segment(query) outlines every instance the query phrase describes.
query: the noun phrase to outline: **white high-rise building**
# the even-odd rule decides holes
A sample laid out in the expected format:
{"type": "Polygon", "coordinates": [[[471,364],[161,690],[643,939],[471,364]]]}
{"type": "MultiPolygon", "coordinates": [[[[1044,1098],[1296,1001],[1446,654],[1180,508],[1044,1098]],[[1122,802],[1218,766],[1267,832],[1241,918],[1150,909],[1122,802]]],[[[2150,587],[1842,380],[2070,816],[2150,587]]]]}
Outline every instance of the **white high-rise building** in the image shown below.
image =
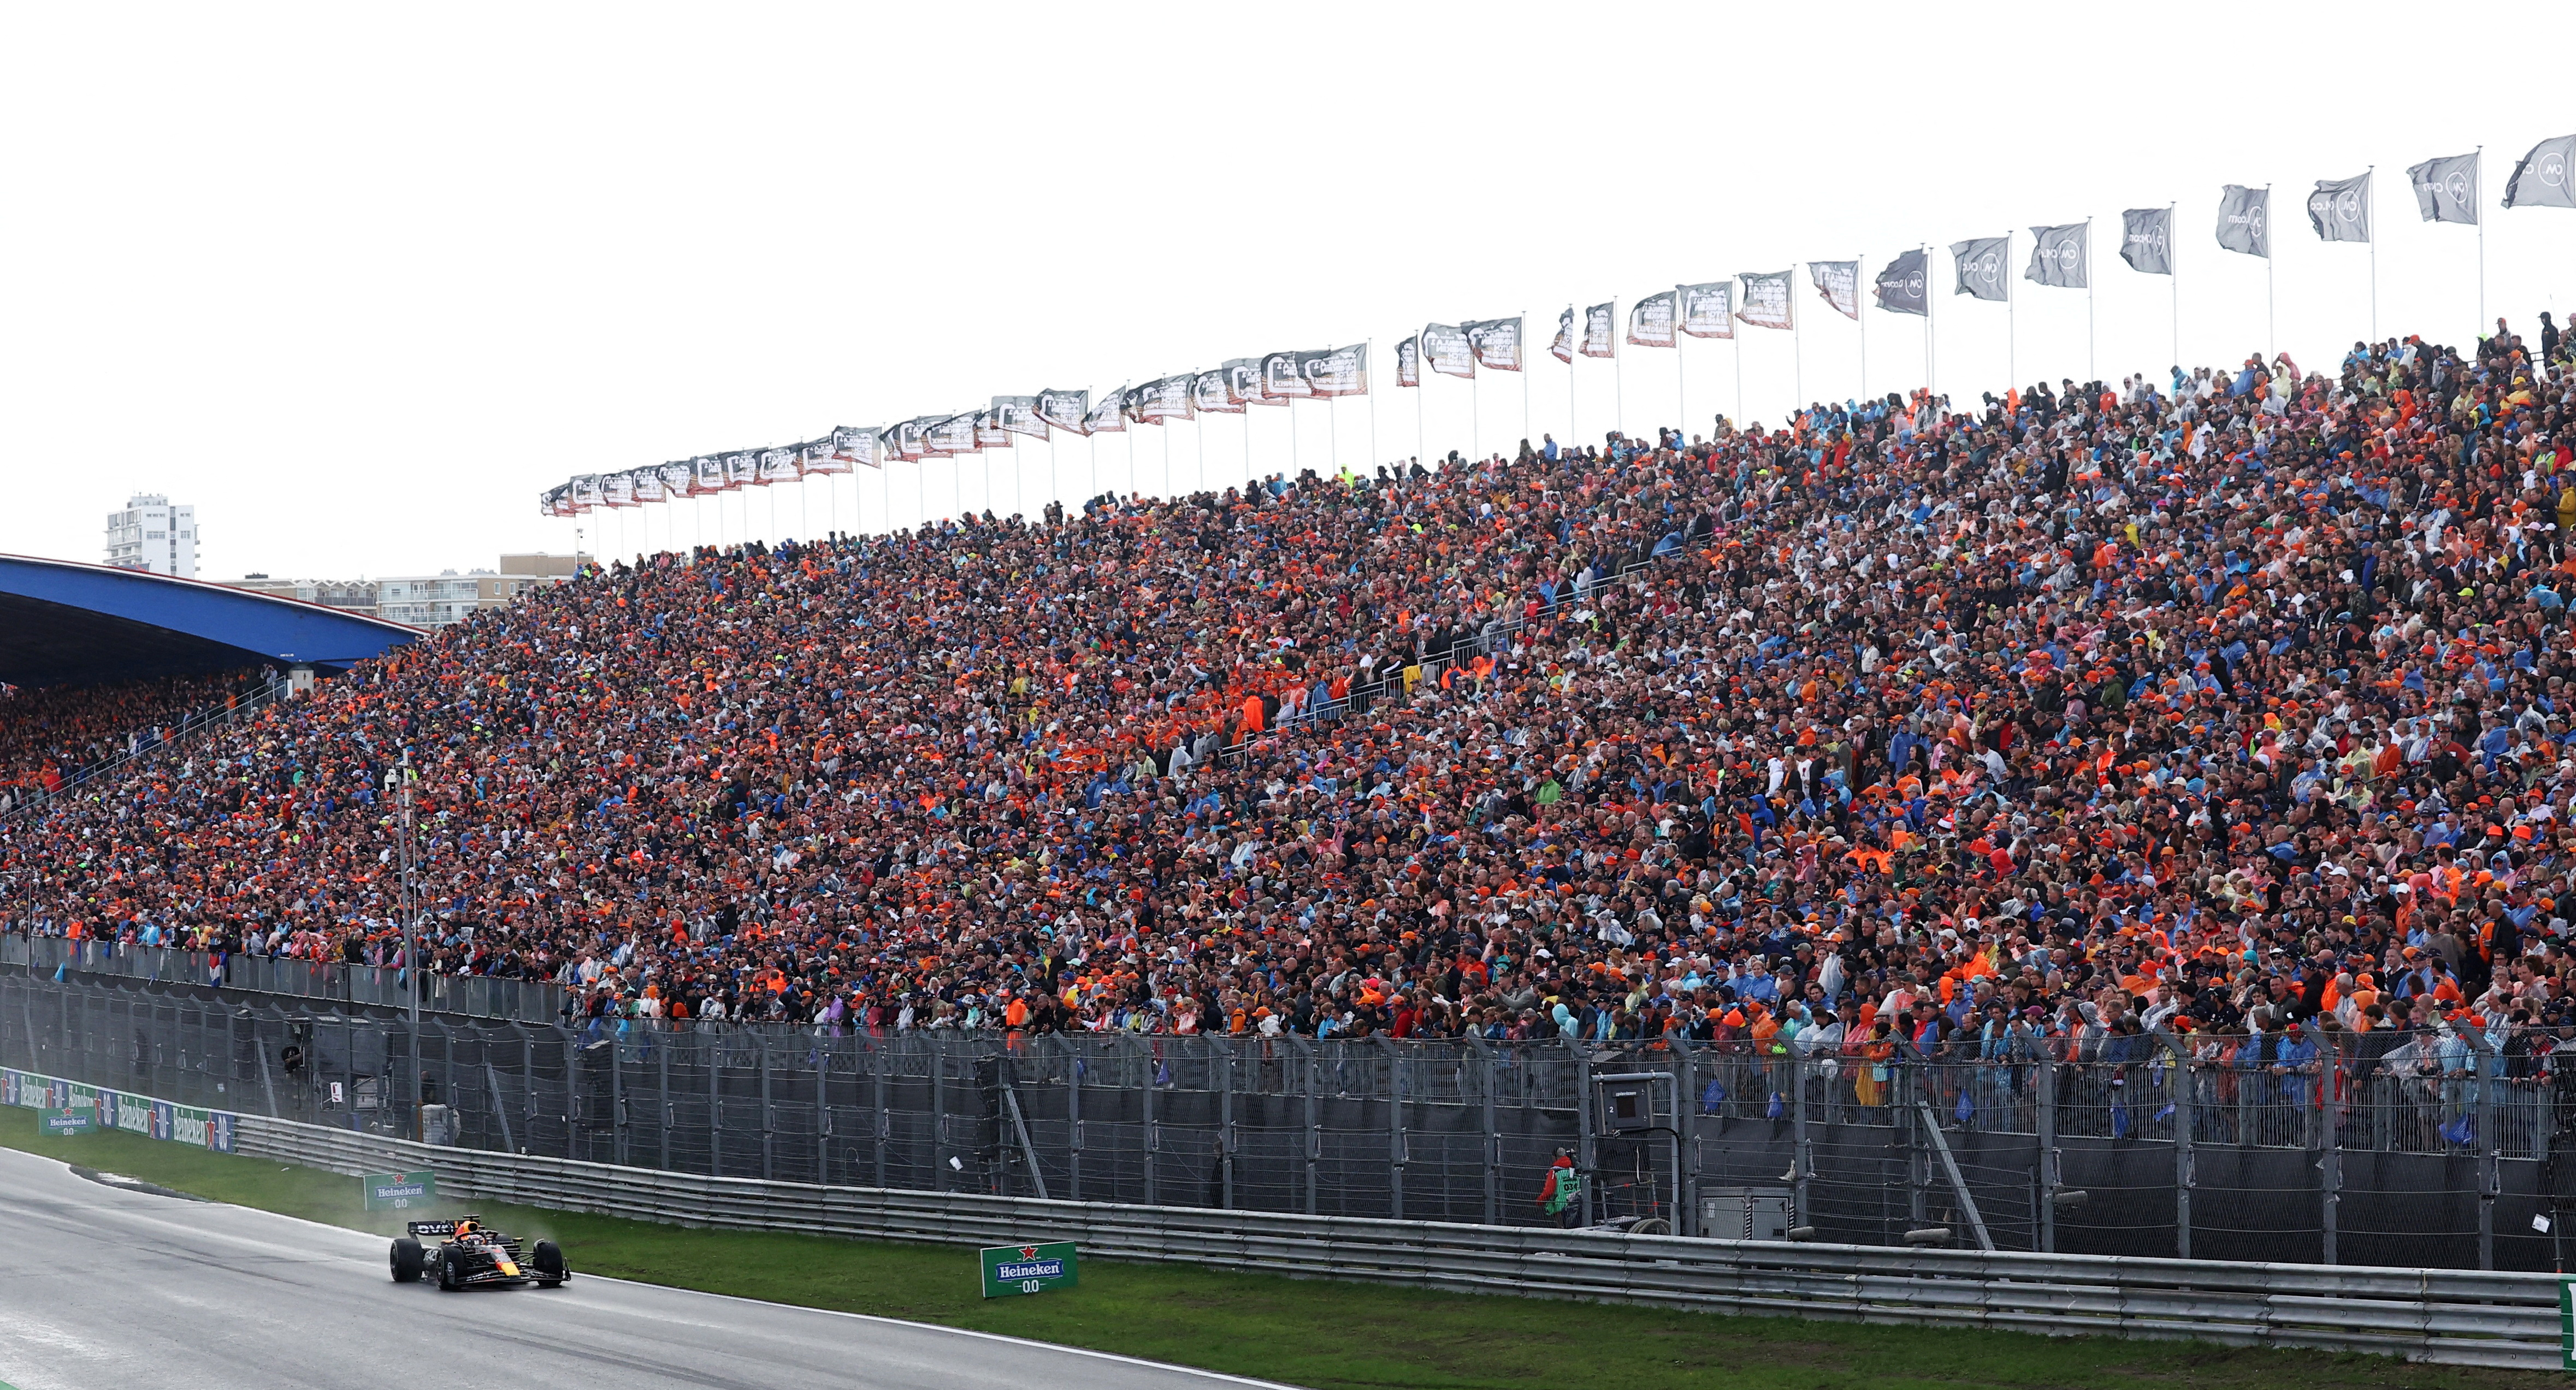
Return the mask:
{"type": "Polygon", "coordinates": [[[197,531],[193,506],[172,506],[163,495],[134,495],[123,510],[107,516],[106,565],[146,571],[156,574],[191,579],[195,576],[197,531]]]}

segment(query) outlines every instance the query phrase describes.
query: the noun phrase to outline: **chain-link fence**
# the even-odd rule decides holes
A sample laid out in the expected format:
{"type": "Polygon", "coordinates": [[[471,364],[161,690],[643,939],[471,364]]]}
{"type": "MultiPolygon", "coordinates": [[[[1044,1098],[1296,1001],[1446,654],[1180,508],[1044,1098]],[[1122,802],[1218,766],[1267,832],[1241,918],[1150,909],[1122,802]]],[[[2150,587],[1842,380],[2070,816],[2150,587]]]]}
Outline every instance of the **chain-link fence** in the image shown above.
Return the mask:
{"type": "Polygon", "coordinates": [[[2037,1037],[1975,1058],[1796,1054],[1767,1045],[1620,1045],[914,1032],[894,1034],[661,1026],[608,1020],[576,1027],[425,1014],[418,1038],[382,1011],[309,1012],[274,997],[249,1006],[200,988],[98,986],[0,970],[0,1064],[194,1105],[408,1135],[473,1147],[731,1177],[1133,1203],[1502,1224],[1606,1224],[1707,1235],[1758,1234],[1879,1245],[1933,1242],[2007,1250],[2501,1269],[2555,1268],[2561,1152],[2576,1106],[2476,1037],[2427,1038],[2377,1055],[2329,1048],[2317,1059],[2237,1047],[2222,1061],[2163,1038],[2131,1055],[2064,1060],[2037,1037]],[[1583,1175],[1582,1200],[1554,1215],[1534,1200],[1560,1148],[1583,1175]],[[1615,1117],[1605,1091],[1645,1079],[1646,1110],[1615,1117]]]}

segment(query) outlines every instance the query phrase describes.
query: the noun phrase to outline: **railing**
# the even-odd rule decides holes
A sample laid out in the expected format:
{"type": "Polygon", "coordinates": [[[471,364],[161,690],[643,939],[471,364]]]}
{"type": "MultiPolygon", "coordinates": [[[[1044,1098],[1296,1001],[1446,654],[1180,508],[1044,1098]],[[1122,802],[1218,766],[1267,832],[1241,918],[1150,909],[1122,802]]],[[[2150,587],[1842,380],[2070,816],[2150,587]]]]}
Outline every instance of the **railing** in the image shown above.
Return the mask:
{"type": "Polygon", "coordinates": [[[115,757],[79,768],[56,789],[35,788],[0,814],[0,823],[23,817],[65,799],[81,787],[120,774],[128,768],[204,733],[239,723],[291,694],[291,683],[281,677],[231,699],[224,707],[207,709],[190,716],[158,738],[115,757]]]}
{"type": "MultiPolygon", "coordinates": [[[[299,999],[391,1008],[406,1007],[402,969],[235,952],[227,955],[165,947],[114,944],[104,941],[0,934],[0,966],[20,966],[44,976],[60,971],[110,979],[230,989],[299,999]]],[[[426,973],[420,1003],[427,1010],[533,1023],[555,1023],[565,1017],[573,995],[567,987],[543,980],[426,973]]]]}

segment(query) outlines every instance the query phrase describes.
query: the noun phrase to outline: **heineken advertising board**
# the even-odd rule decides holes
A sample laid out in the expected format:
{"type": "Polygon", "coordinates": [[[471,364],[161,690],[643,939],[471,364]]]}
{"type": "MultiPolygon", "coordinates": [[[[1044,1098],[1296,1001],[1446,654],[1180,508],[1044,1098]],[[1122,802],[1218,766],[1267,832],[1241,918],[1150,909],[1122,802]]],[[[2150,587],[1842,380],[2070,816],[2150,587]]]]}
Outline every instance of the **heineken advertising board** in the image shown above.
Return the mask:
{"type": "Polygon", "coordinates": [[[1048,1243],[981,1249],[982,1293],[983,1298],[1035,1294],[1053,1289],[1075,1287],[1077,1280],[1077,1255],[1074,1243],[1048,1243]]]}
{"type": "Polygon", "coordinates": [[[434,1172],[425,1170],[416,1172],[366,1175],[361,1180],[366,1210],[408,1210],[426,1207],[436,1200],[434,1172]]]}
{"type": "Polygon", "coordinates": [[[42,1132],[49,1137],[60,1137],[91,1133],[95,1127],[94,1110],[86,1105],[44,1110],[40,1118],[42,1132]]]}

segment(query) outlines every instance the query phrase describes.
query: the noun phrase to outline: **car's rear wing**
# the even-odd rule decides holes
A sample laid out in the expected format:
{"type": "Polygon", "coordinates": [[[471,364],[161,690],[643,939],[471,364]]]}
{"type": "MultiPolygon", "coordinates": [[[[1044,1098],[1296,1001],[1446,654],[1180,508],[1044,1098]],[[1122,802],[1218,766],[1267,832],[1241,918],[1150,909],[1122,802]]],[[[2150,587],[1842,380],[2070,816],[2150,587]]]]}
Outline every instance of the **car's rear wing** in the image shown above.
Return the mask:
{"type": "Polygon", "coordinates": [[[479,1221],[478,1217],[467,1216],[448,1220],[414,1221],[407,1223],[407,1233],[414,1238],[436,1238],[443,1239],[454,1235],[459,1224],[464,1221],[479,1221]]]}

